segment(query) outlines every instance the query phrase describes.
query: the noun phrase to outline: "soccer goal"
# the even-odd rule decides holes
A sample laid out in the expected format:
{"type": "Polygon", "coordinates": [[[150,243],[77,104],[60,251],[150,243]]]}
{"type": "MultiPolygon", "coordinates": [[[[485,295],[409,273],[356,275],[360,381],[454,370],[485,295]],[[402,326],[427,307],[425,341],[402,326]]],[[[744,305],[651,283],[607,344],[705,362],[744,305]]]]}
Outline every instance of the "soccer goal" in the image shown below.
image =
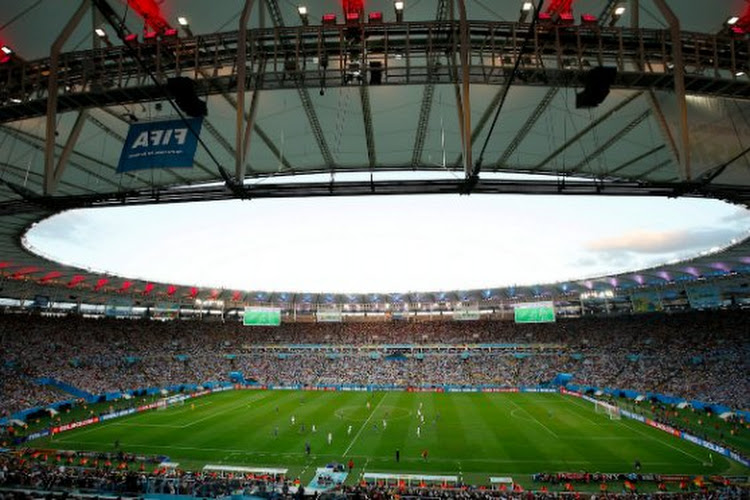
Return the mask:
{"type": "Polygon", "coordinates": [[[595,405],[595,412],[598,414],[607,414],[611,420],[620,420],[621,418],[620,407],[604,402],[596,400],[595,405]]]}

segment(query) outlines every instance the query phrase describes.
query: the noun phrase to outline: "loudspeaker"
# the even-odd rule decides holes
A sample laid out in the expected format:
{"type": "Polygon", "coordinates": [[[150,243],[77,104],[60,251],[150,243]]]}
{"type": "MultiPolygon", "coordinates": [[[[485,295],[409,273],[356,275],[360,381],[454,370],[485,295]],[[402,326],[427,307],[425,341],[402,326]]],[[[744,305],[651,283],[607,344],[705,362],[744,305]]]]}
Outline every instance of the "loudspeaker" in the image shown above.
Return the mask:
{"type": "Polygon", "coordinates": [[[174,98],[177,105],[186,115],[193,117],[207,116],[207,107],[206,102],[199,99],[196,92],[195,82],[191,79],[187,77],[176,77],[167,79],[167,89],[170,94],[174,98]]]}
{"type": "Polygon", "coordinates": [[[382,82],[382,78],[383,66],[382,62],[378,61],[372,61],[369,63],[370,73],[370,85],[380,85],[382,82]]]}
{"type": "Polygon", "coordinates": [[[588,108],[595,107],[602,103],[610,91],[610,87],[616,78],[617,68],[600,66],[592,69],[584,75],[584,90],[580,93],[576,93],[576,108],[588,108]]]}

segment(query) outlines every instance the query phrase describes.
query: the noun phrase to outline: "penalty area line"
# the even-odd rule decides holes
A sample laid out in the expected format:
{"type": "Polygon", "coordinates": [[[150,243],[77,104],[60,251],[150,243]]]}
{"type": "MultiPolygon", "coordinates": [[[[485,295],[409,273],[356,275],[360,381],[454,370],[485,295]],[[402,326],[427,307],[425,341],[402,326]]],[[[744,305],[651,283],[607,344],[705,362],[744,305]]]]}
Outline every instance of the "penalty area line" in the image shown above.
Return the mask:
{"type": "Polygon", "coordinates": [[[367,425],[383,402],[387,398],[388,393],[386,392],[373,410],[370,415],[365,421],[344,452],[342,456],[346,456],[349,451],[367,425]]]}

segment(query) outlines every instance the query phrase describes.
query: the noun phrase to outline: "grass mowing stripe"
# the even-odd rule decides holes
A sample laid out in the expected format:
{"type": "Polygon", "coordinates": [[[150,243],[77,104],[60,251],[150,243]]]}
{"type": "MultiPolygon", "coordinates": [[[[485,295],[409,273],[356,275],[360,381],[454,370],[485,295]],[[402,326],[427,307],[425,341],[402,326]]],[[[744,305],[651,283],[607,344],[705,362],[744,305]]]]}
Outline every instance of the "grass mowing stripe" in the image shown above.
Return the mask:
{"type": "Polygon", "coordinates": [[[541,422],[528,411],[517,404],[513,399],[514,398],[509,398],[510,403],[514,406],[519,410],[524,412],[535,422],[542,427],[556,439],[559,439],[559,435],[549,429],[546,425],[541,422]]]}
{"type": "Polygon", "coordinates": [[[193,411],[189,405],[129,416],[108,427],[109,422],[60,434],[60,444],[41,437],[33,446],[111,452],[116,440],[125,452],[166,455],[193,471],[208,463],[288,468],[292,476],[300,475],[303,482],[311,478],[317,466],[330,462],[355,459],[354,482],[363,470],[399,473],[410,469],[422,474],[460,473],[467,483],[486,484],[488,476],[517,476],[521,479],[537,472],[591,470],[622,473],[631,472],[635,458],[643,464],[643,473],[715,474],[727,471],[736,475],[748,474],[748,469],[715,455],[711,465],[706,454],[689,442],[674,442],[672,437],[636,422],[625,424],[594,413],[594,406],[563,395],[497,394],[329,393],[273,391],[257,394],[239,390],[208,396],[193,411]],[[314,451],[308,458],[303,451],[307,440],[314,451]],[[426,461],[419,455],[428,448],[430,455],[426,461]],[[422,402],[423,424],[416,411],[422,402]],[[298,425],[290,425],[290,416],[296,415],[298,425]],[[329,445],[325,437],[331,431],[334,441],[329,445]],[[416,427],[421,424],[421,439],[416,438],[416,427]],[[401,457],[398,464],[393,453],[398,449],[401,457]],[[311,432],[311,424],[315,422],[318,432],[311,432]],[[380,419],[387,420],[387,429],[381,424],[380,419]]]}
{"type": "Polygon", "coordinates": [[[342,456],[346,456],[349,451],[360,435],[380,406],[385,399],[388,393],[386,392],[373,410],[360,428],[356,435],[354,437],[351,442],[342,455],[342,456]]]}
{"type": "MultiPolygon", "coordinates": [[[[626,416],[625,419],[620,420],[619,423],[623,426],[635,432],[640,435],[677,451],[695,460],[699,463],[703,464],[704,461],[698,457],[668,442],[664,439],[659,439],[639,429],[628,424],[628,420],[626,416]]],[[[581,407],[585,407],[583,403],[579,403],[576,399],[572,399],[575,405],[581,407]]],[[[634,422],[638,425],[642,425],[639,422],[634,422]]],[[[668,436],[662,436],[666,438],[668,436]]]]}
{"type": "MultiPolygon", "coordinates": [[[[680,448],[675,446],[663,439],[658,439],[650,434],[646,433],[641,430],[631,426],[624,420],[620,420],[621,424],[628,428],[645,437],[650,439],[655,442],[659,443],[675,450],[695,460],[699,463],[703,464],[704,460],[680,448]]],[[[639,425],[642,424],[635,422],[639,425]]]]}
{"type": "Polygon", "coordinates": [[[244,399],[241,403],[210,414],[207,416],[200,419],[194,420],[188,424],[179,428],[188,428],[205,421],[215,417],[243,407],[249,403],[256,402],[260,400],[265,399],[271,393],[266,392],[259,395],[259,397],[255,397],[244,399]]]}

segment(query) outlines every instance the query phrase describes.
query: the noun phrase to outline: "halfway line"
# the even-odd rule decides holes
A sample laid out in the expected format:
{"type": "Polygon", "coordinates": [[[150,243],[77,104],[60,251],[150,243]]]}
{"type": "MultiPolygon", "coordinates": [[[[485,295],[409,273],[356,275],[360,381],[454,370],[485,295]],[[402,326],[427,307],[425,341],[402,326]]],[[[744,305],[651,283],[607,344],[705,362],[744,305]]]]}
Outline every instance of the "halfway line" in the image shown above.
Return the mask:
{"type": "Polygon", "coordinates": [[[342,456],[346,456],[346,455],[353,445],[358,438],[361,433],[367,425],[372,417],[380,406],[388,394],[387,391],[373,410],[370,415],[363,424],[349,445],[344,452],[342,456]]]}

